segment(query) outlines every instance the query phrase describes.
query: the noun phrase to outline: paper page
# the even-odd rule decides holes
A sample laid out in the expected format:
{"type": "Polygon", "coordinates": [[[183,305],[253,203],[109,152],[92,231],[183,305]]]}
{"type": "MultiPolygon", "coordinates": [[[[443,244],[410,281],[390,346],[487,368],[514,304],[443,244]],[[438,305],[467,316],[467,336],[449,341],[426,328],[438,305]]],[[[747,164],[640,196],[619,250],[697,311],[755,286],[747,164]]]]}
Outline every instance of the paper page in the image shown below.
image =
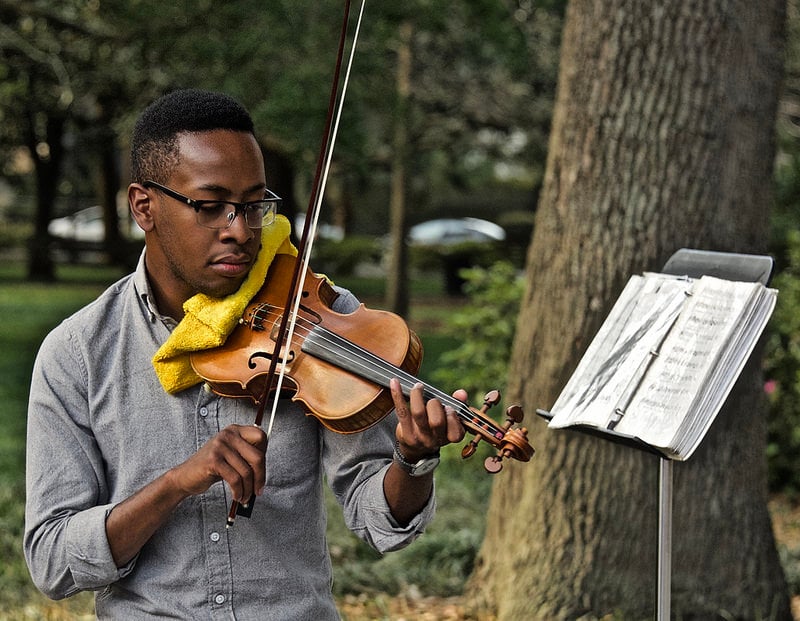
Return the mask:
{"type": "Polygon", "coordinates": [[[736,283],[709,277],[704,277],[694,283],[693,292],[662,349],[661,355],[654,361],[639,391],[628,406],[628,413],[615,428],[620,433],[636,436],[657,447],[670,447],[681,423],[686,415],[695,415],[693,404],[698,394],[706,388],[706,383],[744,310],[759,285],[755,283],[736,283]]]}
{"type": "Polygon", "coordinates": [[[777,298],[777,290],[758,287],[757,295],[754,295],[744,312],[747,318],[738,322],[735,330],[731,337],[731,343],[736,345],[727,348],[717,363],[701,392],[700,397],[693,403],[693,410],[696,414],[685,419],[677,431],[673,446],[683,459],[688,459],[704,437],[749,358],[774,309],[777,298]]]}
{"type": "Polygon", "coordinates": [[[577,424],[586,424],[607,428],[621,399],[630,391],[631,381],[635,382],[650,359],[650,350],[657,345],[672,325],[680,307],[684,305],[689,282],[670,276],[652,274],[647,276],[635,276],[630,279],[603,325],[593,340],[575,371],[551,410],[552,416],[550,427],[562,427],[577,424]]]}

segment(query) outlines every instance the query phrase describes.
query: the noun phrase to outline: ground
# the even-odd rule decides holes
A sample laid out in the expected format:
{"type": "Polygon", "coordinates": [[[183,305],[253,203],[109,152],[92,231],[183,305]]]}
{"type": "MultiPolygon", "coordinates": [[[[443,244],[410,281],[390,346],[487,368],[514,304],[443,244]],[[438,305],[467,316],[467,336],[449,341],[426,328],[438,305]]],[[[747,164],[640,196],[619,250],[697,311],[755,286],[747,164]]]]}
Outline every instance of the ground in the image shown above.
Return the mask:
{"type": "MultiPolygon", "coordinates": [[[[412,591],[396,597],[383,594],[348,596],[338,602],[343,621],[496,621],[495,617],[477,616],[470,613],[462,597],[426,597],[412,591]]],[[[800,502],[792,502],[782,497],[774,497],[769,504],[777,544],[779,548],[788,553],[783,555],[787,579],[797,592],[800,581],[800,502]]],[[[74,621],[94,618],[89,614],[80,614],[71,609],[68,602],[50,602],[42,606],[30,605],[13,619],[59,621],[74,621]]],[[[792,597],[793,619],[800,621],[800,592],[792,597]]],[[[90,603],[89,594],[85,594],[84,609],[88,609],[90,603]]],[[[0,612],[0,619],[13,618],[6,617],[0,612]]]]}
{"type": "Polygon", "coordinates": [[[339,603],[343,621],[494,621],[493,617],[476,617],[469,614],[466,610],[461,599],[456,598],[423,597],[410,594],[397,597],[382,596],[372,597],[350,596],[339,603]]]}
{"type": "MultiPolygon", "coordinates": [[[[496,621],[491,617],[476,617],[468,612],[461,598],[449,598],[423,597],[412,592],[399,597],[379,596],[349,596],[340,602],[340,608],[344,621],[496,621]]],[[[777,544],[794,552],[792,558],[800,556],[800,503],[790,501],[784,497],[776,496],[770,502],[769,506],[773,521],[773,527],[777,544]]],[[[800,594],[795,594],[792,598],[793,617],[800,621],[800,594]]],[[[787,579],[800,572],[800,568],[787,567],[787,579]]]]}

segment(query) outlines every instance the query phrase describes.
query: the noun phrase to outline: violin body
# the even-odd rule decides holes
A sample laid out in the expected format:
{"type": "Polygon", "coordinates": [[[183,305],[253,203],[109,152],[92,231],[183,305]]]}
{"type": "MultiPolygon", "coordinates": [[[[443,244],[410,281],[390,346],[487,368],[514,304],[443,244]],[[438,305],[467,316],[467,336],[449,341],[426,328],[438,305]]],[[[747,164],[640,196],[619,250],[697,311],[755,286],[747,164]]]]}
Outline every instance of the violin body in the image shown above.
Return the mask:
{"type": "MultiPolygon", "coordinates": [[[[310,332],[320,326],[411,374],[416,374],[421,363],[423,350],[419,339],[402,318],[390,312],[365,308],[363,304],[351,314],[340,314],[330,308],[337,294],[326,279],[308,270],[305,278],[295,333],[290,344],[283,346],[278,366],[285,365],[283,388],[323,425],[339,433],[355,433],[370,427],[388,414],[393,407],[391,395],[385,388],[336,365],[304,352],[302,346],[310,332]]],[[[284,309],[296,259],[288,255],[277,255],[270,266],[264,285],[247,307],[238,325],[221,347],[192,353],[190,357],[193,368],[210,386],[214,392],[223,396],[252,399],[256,404],[275,390],[275,386],[266,387],[266,379],[284,309]]]]}

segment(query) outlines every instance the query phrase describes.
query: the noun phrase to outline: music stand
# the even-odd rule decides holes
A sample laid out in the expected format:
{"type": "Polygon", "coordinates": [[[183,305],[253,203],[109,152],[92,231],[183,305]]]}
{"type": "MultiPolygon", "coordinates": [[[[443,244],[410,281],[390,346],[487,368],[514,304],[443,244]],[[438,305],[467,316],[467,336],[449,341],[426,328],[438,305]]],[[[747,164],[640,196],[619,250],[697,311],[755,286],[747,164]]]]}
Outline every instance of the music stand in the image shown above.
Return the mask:
{"type": "MultiPolygon", "coordinates": [[[[660,460],[659,478],[658,556],[657,579],[657,621],[669,621],[671,605],[672,523],[673,485],[673,461],[667,456],[649,445],[631,437],[618,434],[612,430],[599,430],[588,427],[575,427],[574,429],[658,455],[660,460]]],[[[675,252],[665,264],[662,273],[693,278],[699,278],[705,275],[733,281],[750,282],[759,282],[766,286],[770,281],[774,267],[774,259],[766,255],[751,255],[700,250],[683,248],[675,252]]],[[[537,410],[537,414],[549,420],[553,415],[543,410],[537,410]]]]}

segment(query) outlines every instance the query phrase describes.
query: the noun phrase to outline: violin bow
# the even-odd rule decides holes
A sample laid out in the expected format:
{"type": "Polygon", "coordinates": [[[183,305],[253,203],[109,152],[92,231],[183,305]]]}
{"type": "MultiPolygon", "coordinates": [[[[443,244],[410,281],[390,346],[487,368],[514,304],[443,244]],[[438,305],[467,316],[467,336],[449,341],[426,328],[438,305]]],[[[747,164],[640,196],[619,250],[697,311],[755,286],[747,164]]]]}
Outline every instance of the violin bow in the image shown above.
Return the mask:
{"type": "MultiPolygon", "coordinates": [[[[298,292],[302,291],[315,237],[343,107],[364,12],[366,0],[362,0],[350,50],[349,57],[341,92],[339,88],[350,16],[351,0],[345,0],[345,4],[327,112],[303,232],[298,244],[298,260],[295,265],[284,309],[293,309],[283,313],[276,337],[274,352],[280,352],[286,342],[291,343],[299,311],[301,298],[298,292]]],[[[276,376],[272,408],[266,432],[268,444],[277,411],[281,389],[286,372],[285,365],[278,366],[280,355],[271,357],[263,392],[260,398],[254,425],[261,427],[269,394],[276,376]]],[[[245,505],[233,500],[228,514],[226,527],[230,528],[234,524],[236,516],[251,517],[255,497],[251,497],[245,505]]]]}

